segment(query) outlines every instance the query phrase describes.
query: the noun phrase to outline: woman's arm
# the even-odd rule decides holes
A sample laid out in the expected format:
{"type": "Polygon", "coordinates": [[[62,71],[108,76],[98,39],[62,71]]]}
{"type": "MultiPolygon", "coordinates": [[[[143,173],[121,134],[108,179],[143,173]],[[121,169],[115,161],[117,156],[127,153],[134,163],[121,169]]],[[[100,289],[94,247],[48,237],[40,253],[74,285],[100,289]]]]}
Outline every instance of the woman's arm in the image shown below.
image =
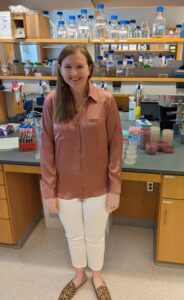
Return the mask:
{"type": "Polygon", "coordinates": [[[109,103],[106,121],[107,132],[108,144],[109,162],[108,169],[108,193],[111,193],[120,194],[121,190],[121,180],[122,158],[122,131],[120,119],[118,109],[115,101],[113,97],[112,97],[109,103]]]}
{"type": "Polygon", "coordinates": [[[120,119],[119,114],[116,103],[113,97],[112,97],[109,104],[106,122],[107,129],[108,143],[109,160],[108,173],[108,190],[106,206],[108,212],[111,212],[115,210],[119,207],[121,188],[121,180],[122,158],[122,131],[120,119]]]}
{"type": "Polygon", "coordinates": [[[43,108],[42,122],[41,135],[41,147],[40,151],[41,163],[41,172],[42,178],[41,185],[42,197],[45,199],[57,198],[57,190],[56,186],[57,182],[57,178],[55,164],[55,143],[53,127],[53,97],[54,97],[53,93],[49,94],[45,100],[43,108]]]}

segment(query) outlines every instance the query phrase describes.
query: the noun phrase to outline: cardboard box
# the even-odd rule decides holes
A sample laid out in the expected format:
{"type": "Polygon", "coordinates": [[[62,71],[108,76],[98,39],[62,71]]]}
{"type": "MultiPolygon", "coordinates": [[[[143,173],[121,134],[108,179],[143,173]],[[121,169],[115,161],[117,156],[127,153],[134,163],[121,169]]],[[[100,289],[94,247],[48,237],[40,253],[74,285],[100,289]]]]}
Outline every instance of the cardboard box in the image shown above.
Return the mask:
{"type": "Polygon", "coordinates": [[[41,14],[35,13],[26,13],[25,16],[26,30],[26,34],[27,38],[50,38],[51,36],[49,20],[49,18],[41,14]]]}
{"type": "Polygon", "coordinates": [[[4,91],[0,91],[0,122],[2,122],[6,120],[8,116],[7,108],[6,104],[6,100],[5,93],[4,91]]]}
{"type": "Polygon", "coordinates": [[[25,17],[25,13],[11,13],[11,18],[12,32],[13,38],[26,38],[26,26],[25,17]]]}
{"type": "Polygon", "coordinates": [[[18,114],[23,112],[23,109],[22,96],[20,91],[16,91],[18,92],[6,92],[6,103],[8,115],[8,117],[13,117],[18,114]]]}

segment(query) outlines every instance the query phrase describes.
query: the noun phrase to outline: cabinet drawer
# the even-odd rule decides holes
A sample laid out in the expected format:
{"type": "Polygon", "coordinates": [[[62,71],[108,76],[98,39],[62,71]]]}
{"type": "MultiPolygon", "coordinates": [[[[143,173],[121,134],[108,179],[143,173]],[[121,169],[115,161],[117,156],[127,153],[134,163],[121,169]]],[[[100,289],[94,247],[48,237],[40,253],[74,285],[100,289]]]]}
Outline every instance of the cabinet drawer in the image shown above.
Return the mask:
{"type": "Polygon", "coordinates": [[[6,199],[6,197],[5,186],[0,186],[0,199],[6,199]]]}
{"type": "Polygon", "coordinates": [[[180,199],[184,199],[184,176],[165,175],[164,175],[163,178],[163,182],[162,197],[165,198],[180,199]]]}
{"type": "Polygon", "coordinates": [[[0,199],[0,218],[5,219],[9,219],[9,214],[7,200],[4,200],[0,199]]]}
{"type": "Polygon", "coordinates": [[[4,180],[3,173],[4,172],[0,171],[0,185],[4,185],[4,180]]]}
{"type": "Polygon", "coordinates": [[[160,183],[161,182],[161,178],[160,174],[144,173],[128,172],[122,172],[122,179],[124,180],[135,181],[152,182],[156,182],[160,183]]]}
{"type": "Polygon", "coordinates": [[[2,165],[0,163],[0,170],[2,170],[2,165]]]}
{"type": "Polygon", "coordinates": [[[11,225],[9,220],[6,220],[0,219],[0,243],[14,244],[12,243],[14,243],[12,234],[11,225]]]}

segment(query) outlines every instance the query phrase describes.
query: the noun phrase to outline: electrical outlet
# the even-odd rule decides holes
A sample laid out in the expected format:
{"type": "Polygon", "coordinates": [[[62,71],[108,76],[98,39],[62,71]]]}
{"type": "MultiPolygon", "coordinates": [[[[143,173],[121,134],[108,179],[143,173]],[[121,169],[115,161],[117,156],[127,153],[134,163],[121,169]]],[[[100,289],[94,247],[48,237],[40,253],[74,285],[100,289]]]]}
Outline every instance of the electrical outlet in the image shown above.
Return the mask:
{"type": "Polygon", "coordinates": [[[153,192],[153,182],[147,182],[147,191],[149,192],[153,192]]]}

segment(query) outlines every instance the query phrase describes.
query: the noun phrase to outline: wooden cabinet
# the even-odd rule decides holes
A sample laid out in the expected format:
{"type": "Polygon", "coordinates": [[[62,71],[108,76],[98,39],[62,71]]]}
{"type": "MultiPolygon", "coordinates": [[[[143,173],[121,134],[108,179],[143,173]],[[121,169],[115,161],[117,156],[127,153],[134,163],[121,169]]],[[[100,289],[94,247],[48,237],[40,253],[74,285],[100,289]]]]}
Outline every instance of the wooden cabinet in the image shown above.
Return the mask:
{"type": "Polygon", "coordinates": [[[142,219],[147,220],[151,220],[155,222],[157,213],[157,209],[160,196],[160,174],[139,173],[131,172],[122,172],[122,190],[120,204],[119,208],[113,213],[115,217],[116,216],[128,218],[142,219]],[[153,182],[153,192],[147,191],[147,182],[153,182]]]}
{"type": "Polygon", "coordinates": [[[165,175],[164,175],[163,177],[163,181],[162,196],[164,198],[182,199],[184,199],[184,176],[165,175]]]}
{"type": "Polygon", "coordinates": [[[161,262],[184,263],[184,176],[178,176],[164,175],[162,183],[162,192],[159,211],[159,217],[157,238],[157,242],[156,259],[161,262]]]}
{"type": "Polygon", "coordinates": [[[16,244],[21,246],[21,239],[25,240],[25,238],[34,226],[39,219],[41,215],[41,198],[40,194],[39,181],[40,167],[28,166],[23,166],[7,164],[0,166],[0,243],[11,244],[16,244]]]}
{"type": "Polygon", "coordinates": [[[0,243],[3,243],[12,244],[14,240],[13,237],[11,225],[9,210],[5,184],[4,179],[4,177],[2,169],[2,165],[0,165],[0,243]]]}

